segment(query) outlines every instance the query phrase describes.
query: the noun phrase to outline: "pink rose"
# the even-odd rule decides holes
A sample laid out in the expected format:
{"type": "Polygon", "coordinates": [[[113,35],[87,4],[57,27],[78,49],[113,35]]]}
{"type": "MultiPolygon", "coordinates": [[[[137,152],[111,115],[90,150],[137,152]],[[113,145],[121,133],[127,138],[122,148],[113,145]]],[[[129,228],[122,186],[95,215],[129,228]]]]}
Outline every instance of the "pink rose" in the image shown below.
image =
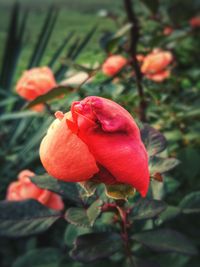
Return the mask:
{"type": "Polygon", "coordinates": [[[42,204],[52,209],[58,210],[62,210],[64,208],[64,204],[60,196],[54,193],[47,190],[41,189],[38,187],[33,183],[31,181],[29,178],[34,176],[35,174],[29,170],[24,170],[19,173],[18,177],[18,181],[14,182],[11,183],[8,188],[7,193],[6,199],[10,201],[18,201],[28,199],[34,199],[38,201],[42,204]]]}
{"type": "Polygon", "coordinates": [[[74,102],[71,107],[71,112],[64,114],[60,112],[55,113],[57,118],[50,127],[40,146],[40,157],[43,164],[48,173],[58,179],[71,182],[76,182],[85,181],[91,179],[108,184],[122,183],[131,185],[139,191],[143,197],[148,192],[149,181],[148,158],[146,150],[141,140],[139,129],[131,115],[123,108],[113,101],[100,97],[90,96],[81,101],[74,102]]]}

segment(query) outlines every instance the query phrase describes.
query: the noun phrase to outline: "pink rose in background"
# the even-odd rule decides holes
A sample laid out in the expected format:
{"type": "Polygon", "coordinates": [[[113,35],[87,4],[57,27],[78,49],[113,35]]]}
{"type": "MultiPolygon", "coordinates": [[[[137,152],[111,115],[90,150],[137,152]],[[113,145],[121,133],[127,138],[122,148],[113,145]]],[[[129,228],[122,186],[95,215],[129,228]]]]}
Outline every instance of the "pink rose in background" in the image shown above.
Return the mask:
{"type": "Polygon", "coordinates": [[[91,179],[108,184],[113,184],[122,183],[131,185],[139,191],[143,197],[147,194],[149,183],[148,156],[145,148],[141,140],[139,129],[131,115],[122,107],[113,101],[103,98],[94,96],[90,96],[81,101],[74,102],[71,107],[71,111],[65,114],[61,112],[56,113],[57,118],[50,127],[40,146],[40,157],[44,167],[51,175],[58,179],[68,182],[76,182],[85,181],[91,179]]]}
{"type": "Polygon", "coordinates": [[[111,55],[113,56],[109,56],[105,61],[102,66],[102,70],[105,75],[109,76],[113,76],[119,72],[127,63],[127,59],[120,55],[111,55]]]}
{"type": "Polygon", "coordinates": [[[154,49],[153,51],[144,58],[143,63],[141,67],[141,70],[142,72],[147,78],[156,82],[161,82],[166,79],[170,76],[170,71],[168,68],[168,67],[173,60],[173,56],[171,52],[167,51],[163,51],[159,49],[154,49]]]}
{"type": "Polygon", "coordinates": [[[58,210],[62,210],[64,208],[64,204],[60,196],[54,193],[47,190],[41,189],[31,182],[30,177],[33,177],[35,174],[29,170],[24,170],[19,173],[18,177],[18,181],[14,182],[11,183],[8,188],[7,193],[6,199],[10,201],[19,201],[27,199],[34,199],[41,203],[42,204],[52,209],[58,210]]]}

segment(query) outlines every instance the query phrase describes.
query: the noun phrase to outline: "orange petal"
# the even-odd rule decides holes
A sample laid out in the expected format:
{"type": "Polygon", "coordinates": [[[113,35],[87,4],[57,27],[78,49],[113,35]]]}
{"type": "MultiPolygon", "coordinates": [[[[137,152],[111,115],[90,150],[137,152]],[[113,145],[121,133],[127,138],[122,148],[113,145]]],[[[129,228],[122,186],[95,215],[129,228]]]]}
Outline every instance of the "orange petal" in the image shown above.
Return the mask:
{"type": "Polygon", "coordinates": [[[43,165],[49,174],[58,179],[70,182],[75,182],[84,181],[92,177],[96,173],[98,172],[98,168],[96,164],[96,160],[90,152],[87,145],[76,135],[69,129],[67,125],[66,120],[70,120],[71,116],[71,112],[67,112],[62,120],[56,119],[49,128],[47,134],[44,138],[41,143],[40,150],[40,157],[43,165]]]}

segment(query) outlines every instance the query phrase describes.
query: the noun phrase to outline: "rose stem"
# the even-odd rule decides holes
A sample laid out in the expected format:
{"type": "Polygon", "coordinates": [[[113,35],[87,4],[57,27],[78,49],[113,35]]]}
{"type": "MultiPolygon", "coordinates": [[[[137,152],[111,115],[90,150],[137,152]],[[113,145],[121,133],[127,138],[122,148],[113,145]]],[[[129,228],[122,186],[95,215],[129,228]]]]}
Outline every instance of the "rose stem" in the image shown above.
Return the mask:
{"type": "Polygon", "coordinates": [[[139,38],[139,28],[138,21],[135,14],[132,4],[132,0],[122,0],[124,1],[124,5],[126,12],[128,20],[132,25],[132,26],[130,30],[130,43],[129,52],[131,57],[131,61],[130,61],[133,67],[135,73],[137,90],[140,98],[139,111],[140,120],[144,122],[146,121],[146,112],[147,104],[145,100],[144,92],[142,84],[142,73],[141,73],[137,58],[137,45],[139,38]]]}

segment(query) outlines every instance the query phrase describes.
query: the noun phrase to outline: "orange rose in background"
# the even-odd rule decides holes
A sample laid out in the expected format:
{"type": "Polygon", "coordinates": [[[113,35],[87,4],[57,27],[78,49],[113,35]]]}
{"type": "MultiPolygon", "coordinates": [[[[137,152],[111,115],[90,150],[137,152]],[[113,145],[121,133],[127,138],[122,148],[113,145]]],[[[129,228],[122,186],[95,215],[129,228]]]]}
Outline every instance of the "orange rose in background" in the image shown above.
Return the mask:
{"type": "Polygon", "coordinates": [[[113,76],[119,72],[127,63],[127,59],[120,55],[111,55],[113,56],[109,56],[105,61],[102,66],[102,70],[105,75],[109,76],[113,76]]]}
{"type": "MultiPolygon", "coordinates": [[[[52,89],[57,86],[54,76],[50,68],[46,67],[37,67],[39,68],[35,68],[25,71],[19,80],[16,86],[16,90],[19,95],[25,99],[29,101],[33,100],[39,96],[44,94],[51,90],[52,89]]],[[[44,107],[43,104],[39,104],[33,108],[37,111],[41,111],[44,107]]]]}
{"type": "Polygon", "coordinates": [[[93,179],[97,182],[102,182],[106,184],[115,184],[122,183],[131,185],[139,191],[142,196],[146,196],[149,184],[148,156],[145,148],[141,140],[139,129],[131,115],[122,107],[113,101],[103,98],[94,96],[90,96],[81,101],[74,102],[71,106],[71,111],[65,114],[61,112],[56,113],[57,118],[48,129],[47,134],[41,142],[40,151],[40,157],[43,165],[47,172],[56,178],[68,182],[79,182],[93,179]]]}
{"type": "Polygon", "coordinates": [[[161,82],[166,79],[170,76],[170,71],[171,70],[167,69],[169,65],[173,60],[173,56],[171,52],[165,51],[163,51],[159,49],[156,49],[154,50],[144,58],[143,65],[142,63],[141,70],[142,72],[147,78],[156,82],[161,82]]]}
{"type": "Polygon", "coordinates": [[[195,17],[191,18],[189,22],[191,27],[196,28],[200,27],[200,16],[195,17]]]}
{"type": "Polygon", "coordinates": [[[7,193],[6,199],[9,201],[19,201],[27,199],[34,199],[41,203],[42,204],[52,209],[58,210],[62,210],[64,208],[64,204],[60,196],[54,193],[47,190],[41,189],[34,184],[33,184],[29,178],[34,176],[35,174],[29,170],[24,170],[19,173],[18,177],[18,181],[14,182],[11,183],[8,188],[7,193]]]}

